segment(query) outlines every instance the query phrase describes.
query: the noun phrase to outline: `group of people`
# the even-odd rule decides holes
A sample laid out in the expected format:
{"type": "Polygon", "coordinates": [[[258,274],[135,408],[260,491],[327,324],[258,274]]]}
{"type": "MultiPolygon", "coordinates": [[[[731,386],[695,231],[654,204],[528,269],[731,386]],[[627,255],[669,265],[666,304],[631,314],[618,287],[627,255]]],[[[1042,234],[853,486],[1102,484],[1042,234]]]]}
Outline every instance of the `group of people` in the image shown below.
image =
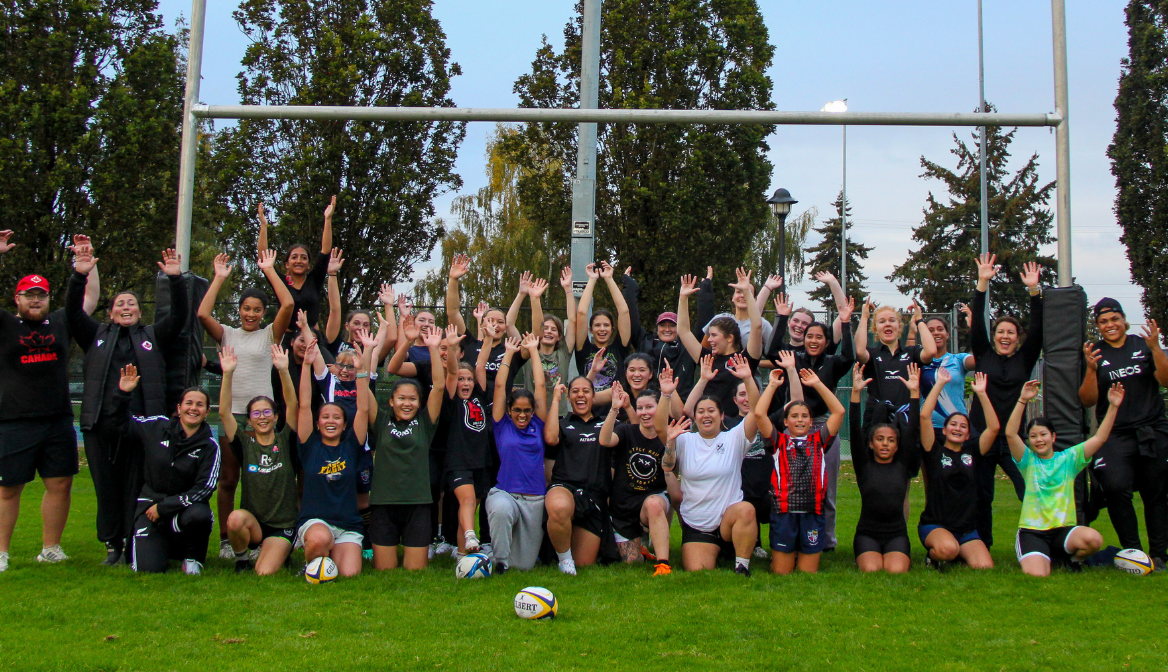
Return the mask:
{"type": "MultiPolygon", "coordinates": [[[[173,249],[159,261],[172,301],[153,325],[142,324],[141,297],[128,290],[113,295],[106,323],[93,318],[100,292],[94,240],[76,235],[64,309],[49,311],[49,283],[40,275],[26,276],[15,288],[16,315],[0,310],[0,572],[6,569],[23,486],[39,474],[44,482],[42,563],[66,560],[60,544],[78,458],[68,380],[71,341],[84,352],[84,387],[79,420],[97,497],[97,535],[108,551],[104,564],[130,563],[135,571],[163,572],[176,560],[188,574],[201,572],[217,521],[221,556],[241,571],[275,574],[303,547],[305,562],[328,555],[344,577],[372,567],[422,569],[437,554],[490,553],[497,572],[530,569],[542,560],[569,574],[600,560],[652,563],[656,576],[672,573],[670,528],[676,516],[681,530],[681,566],[690,571],[715,568],[721,559],[749,577],[752,559],[769,559],[773,573],[817,572],[821,553],[835,550],[841,427],[847,418],[861,510],[852,545],[860,571],[905,572],[911,567],[909,484],[923,470],[926,501],[916,530],[932,567],[960,561],[975,569],[992,568],[994,476],[1001,465],[1023,503],[1014,546],[1024,572],[1044,576],[1057,566],[1078,567],[1104,543],[1075,508],[1075,476],[1091,464],[1122,545],[1141,549],[1132,493],[1143,497],[1150,551],[1158,569],[1168,563],[1168,423],[1159,388],[1168,384],[1168,363],[1154,321],[1134,337],[1118,302],[1104,298],[1093,309],[1102,340],[1083,347],[1087,372],[1078,394],[1099,416],[1095,436],[1059,451],[1051,422],[1025,412],[1040,387],[1031,377],[1042,348],[1042,295],[1037,264],[1027,264],[1020,278],[1031,294],[1029,329],[1011,315],[986,323],[986,290],[1000,271],[991,255],[978,258],[969,354],[948,352],[951,323],[863,300],[854,325],[855,302],[829,273],[815,276],[833,295],[838,314],[830,326],[787,300],[780,276],[768,276],[757,293],[750,271],[737,270],[730,310],[715,314],[714,275],[681,277],[677,310],[657,315],[650,330],[640,322],[637,282],[605,262],[587,265],[588,282],[577,302],[568,268],[561,275],[567,319],[543,312],[547,281],[524,273],[510,309],[477,304],[473,332],[462,314],[462,281],[472,261],[460,254],[450,262],[445,325],[384,285],[378,313],[357,309],[342,317],[337,276],[345,263],[330,234],[335,199],[327,208],[319,254],[294,244],[279,276],[261,205],[257,264],[271,287],[239,290],[233,326],[220,321],[215,304],[234,269],[222,253],[195,316],[220,353],[206,368],[222,375],[216,432],[208,422],[213,400],[200,386],[169,394],[164,349],[190,328],[187,284],[173,249]],[[592,306],[599,284],[606,286],[614,310],[592,306]],[[523,302],[530,303],[531,333],[516,329],[523,302]],[[836,396],[841,380],[851,387],[850,410],[836,396]],[[777,318],[764,322],[763,311],[772,299],[777,318]]],[[[0,256],[13,247],[13,231],[0,231],[0,256]]]]}

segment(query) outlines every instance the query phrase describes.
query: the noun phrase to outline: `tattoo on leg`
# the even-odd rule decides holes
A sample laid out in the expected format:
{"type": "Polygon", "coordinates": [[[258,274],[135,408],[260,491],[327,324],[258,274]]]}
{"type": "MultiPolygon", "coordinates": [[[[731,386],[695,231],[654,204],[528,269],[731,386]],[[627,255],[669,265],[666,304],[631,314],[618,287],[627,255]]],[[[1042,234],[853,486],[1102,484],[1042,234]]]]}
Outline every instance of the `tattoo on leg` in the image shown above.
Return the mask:
{"type": "Polygon", "coordinates": [[[642,557],[640,552],[641,546],[641,539],[637,538],[623,542],[618,542],[618,548],[622,561],[626,563],[632,563],[641,561],[642,557]]]}

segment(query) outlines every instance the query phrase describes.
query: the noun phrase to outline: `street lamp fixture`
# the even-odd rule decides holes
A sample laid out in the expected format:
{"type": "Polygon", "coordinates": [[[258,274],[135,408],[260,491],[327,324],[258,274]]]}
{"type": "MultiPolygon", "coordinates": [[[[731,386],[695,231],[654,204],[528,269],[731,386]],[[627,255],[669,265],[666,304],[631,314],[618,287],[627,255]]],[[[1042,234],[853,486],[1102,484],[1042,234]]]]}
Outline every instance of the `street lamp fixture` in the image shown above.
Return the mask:
{"type": "MultiPolygon", "coordinates": [[[[772,213],[778,220],[780,229],[779,244],[779,276],[785,281],[785,221],[791,210],[792,205],[799,202],[792,197],[787,189],[779,187],[767,201],[772,213]]],[[[788,291],[785,286],[783,291],[788,291]]]]}

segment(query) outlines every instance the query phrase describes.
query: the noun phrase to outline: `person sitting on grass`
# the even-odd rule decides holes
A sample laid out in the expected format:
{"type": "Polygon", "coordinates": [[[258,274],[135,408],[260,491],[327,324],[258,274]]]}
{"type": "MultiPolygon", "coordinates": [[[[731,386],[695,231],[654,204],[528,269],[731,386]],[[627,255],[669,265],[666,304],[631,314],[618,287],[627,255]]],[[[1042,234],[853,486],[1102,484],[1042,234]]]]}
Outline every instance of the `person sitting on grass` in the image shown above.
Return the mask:
{"type": "Polygon", "coordinates": [[[1107,440],[1124,397],[1124,389],[1121,383],[1113,384],[1107,394],[1109,407],[1094,436],[1063,451],[1055,452],[1056,435],[1051,422],[1045,418],[1033,418],[1027,425],[1029,445],[1018,435],[1026,405],[1039,393],[1039,381],[1032,380],[1025,383],[1006,427],[1005,433],[1012,456],[1024,478],[1025,490],[1016,541],[1016,552],[1023,571],[1032,576],[1048,577],[1053,566],[1063,566],[1078,572],[1083,561],[1102,547],[1103,541],[1101,534],[1090,527],[1077,525],[1074,485],[1075,478],[1107,440]]]}
{"type": "Polygon", "coordinates": [[[783,383],[782,371],[777,369],[771,372],[769,384],[753,410],[760,432],[765,438],[767,451],[774,454],[775,469],[772,473],[771,488],[773,503],[769,526],[772,572],[783,575],[791,574],[797,568],[803,572],[814,573],[818,571],[820,555],[827,541],[824,503],[827,483],[826,453],[836,444],[834,440],[844,420],[845,409],[836,396],[810,368],[799,371],[799,382],[792,381],[792,401],[782,410],[783,432],[767,415],[771,399],[783,383]],[[814,389],[824,401],[829,411],[829,418],[817,428],[808,404],[801,400],[803,387],[814,389]]]}
{"type": "Polygon", "coordinates": [[[347,431],[345,409],[336,403],[322,403],[314,421],[312,410],[312,365],[320,353],[314,338],[306,348],[299,389],[297,432],[303,477],[303,488],[300,513],[297,523],[297,542],[305,549],[305,563],[326,555],[334,561],[341,576],[355,576],[362,570],[363,522],[358,510],[357,499],[358,472],[370,421],[370,403],[368,371],[376,340],[362,330],[356,335],[363,347],[361,372],[357,374],[357,411],[351,431],[347,431]]]}
{"type": "MultiPolygon", "coordinates": [[[[296,472],[298,463],[297,444],[292,435],[297,431],[299,411],[295,390],[289,370],[289,353],[274,343],[271,347],[272,364],[279,374],[284,398],[288,401],[286,423],[277,416],[275,400],[262,396],[251,399],[247,407],[247,417],[255,432],[254,437],[242,431],[231,413],[222,414],[223,436],[241,466],[241,502],[227,520],[228,538],[234,552],[236,573],[250,569],[249,549],[255,555],[255,572],[259,575],[272,575],[284,564],[293,549],[296,522],[299,512],[296,472]]],[[[232,383],[238,360],[231,346],[224,346],[220,354],[220,363],[223,370],[219,407],[226,410],[232,406],[232,383]]]]}
{"type": "Polygon", "coordinates": [[[157,416],[131,416],[130,405],[140,379],[136,367],[131,363],[122,369],[115,401],[115,417],[122,434],[134,436],[143,450],[142,469],[143,484],[137,500],[132,548],[132,567],[134,571],[161,573],[167,571],[169,559],[182,559],[184,573],[195,576],[201,573],[213,524],[213,515],[208,502],[216,487],[221,465],[220,450],[206,421],[210,406],[208,394],[199,388],[189,388],[183,392],[175,417],[157,416]]]}
{"type": "Polygon", "coordinates": [[[929,428],[939,399],[951,380],[950,370],[944,366],[935,370],[934,383],[920,411],[921,438],[926,488],[926,506],[921,515],[918,530],[919,537],[927,552],[926,565],[942,570],[945,563],[960,559],[973,569],[989,569],[994,566],[989,550],[977,533],[977,471],[980,460],[994,444],[1001,424],[986,394],[988,376],[980,372],[975,375],[972,388],[985,410],[985,430],[979,433],[972,429],[968,415],[963,412],[952,412],[945,417],[939,432],[941,439],[929,428]]]}

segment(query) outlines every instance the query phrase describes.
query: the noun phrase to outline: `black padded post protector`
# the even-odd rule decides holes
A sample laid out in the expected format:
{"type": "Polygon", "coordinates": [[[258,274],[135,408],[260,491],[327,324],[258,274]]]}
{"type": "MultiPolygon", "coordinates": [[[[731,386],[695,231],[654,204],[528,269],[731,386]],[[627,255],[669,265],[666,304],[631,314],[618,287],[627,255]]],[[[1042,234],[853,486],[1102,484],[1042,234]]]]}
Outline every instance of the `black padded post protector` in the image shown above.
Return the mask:
{"type": "MultiPolygon", "coordinates": [[[[177,406],[183,390],[199,384],[202,367],[202,347],[204,330],[197,316],[199,306],[209,286],[209,281],[188,271],[183,274],[186,280],[187,295],[189,308],[186,325],[176,340],[164,353],[167,369],[167,402],[169,407],[177,406]]],[[[155,319],[157,320],[169,314],[171,305],[169,282],[166,275],[160,272],[156,279],[156,306],[155,319]]]]}
{"type": "Polygon", "coordinates": [[[1069,287],[1044,289],[1043,302],[1044,365],[1043,369],[1044,383],[1042,391],[1045,416],[1053,423],[1057,435],[1056,450],[1063,450],[1083,441],[1087,435],[1088,427],[1084,410],[1078,396],[1078,390],[1084,375],[1085,362],[1082,350],[1086,337],[1087,303],[1086,295],[1081,286],[1074,285],[1069,287]]]}

